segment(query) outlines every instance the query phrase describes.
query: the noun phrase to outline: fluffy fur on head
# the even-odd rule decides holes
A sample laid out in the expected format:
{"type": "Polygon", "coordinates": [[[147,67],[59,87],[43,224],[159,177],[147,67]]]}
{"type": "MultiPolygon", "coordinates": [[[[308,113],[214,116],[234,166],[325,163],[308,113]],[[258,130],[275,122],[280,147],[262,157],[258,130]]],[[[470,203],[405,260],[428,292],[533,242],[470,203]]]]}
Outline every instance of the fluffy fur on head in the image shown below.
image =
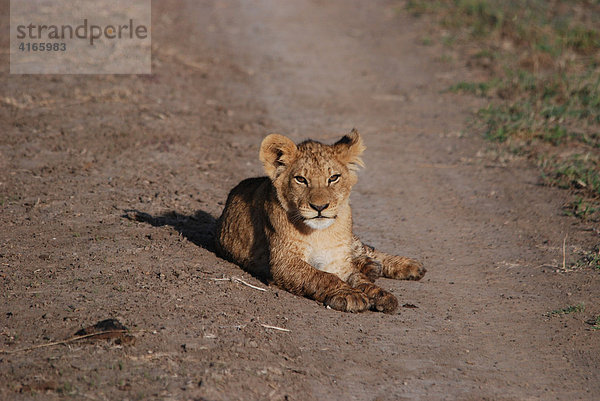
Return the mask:
{"type": "Polygon", "coordinates": [[[359,133],[355,128],[349,134],[344,136],[334,145],[341,160],[345,162],[350,170],[358,170],[359,167],[365,167],[361,157],[362,154],[366,148],[359,133]]]}
{"type": "Polygon", "coordinates": [[[296,145],[288,138],[282,135],[276,134],[269,134],[262,142],[259,154],[259,158],[263,164],[266,174],[272,179],[273,179],[288,166],[294,161],[297,150],[296,145]]]}
{"type": "Polygon", "coordinates": [[[342,208],[348,207],[348,199],[352,186],[357,182],[356,170],[364,165],[361,156],[365,148],[360,135],[355,129],[331,146],[315,141],[309,140],[296,145],[287,137],[277,134],[271,134],[264,139],[261,145],[259,156],[264,166],[265,171],[271,180],[277,192],[278,198],[292,220],[303,223],[312,229],[320,230],[331,226],[342,208]]]}

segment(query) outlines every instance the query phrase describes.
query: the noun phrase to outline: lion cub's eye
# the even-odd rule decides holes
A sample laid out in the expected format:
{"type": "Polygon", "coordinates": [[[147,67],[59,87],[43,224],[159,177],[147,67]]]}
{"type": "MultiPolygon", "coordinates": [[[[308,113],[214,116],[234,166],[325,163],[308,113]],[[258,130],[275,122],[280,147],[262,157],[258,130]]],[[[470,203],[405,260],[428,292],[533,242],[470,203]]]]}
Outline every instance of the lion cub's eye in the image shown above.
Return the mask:
{"type": "Polygon", "coordinates": [[[337,179],[339,179],[341,175],[339,174],[335,174],[331,176],[328,181],[329,183],[333,183],[337,181],[339,180],[337,179]]]}
{"type": "Polygon", "coordinates": [[[294,178],[297,183],[305,185],[308,185],[306,178],[305,178],[301,176],[295,176],[294,178]]]}

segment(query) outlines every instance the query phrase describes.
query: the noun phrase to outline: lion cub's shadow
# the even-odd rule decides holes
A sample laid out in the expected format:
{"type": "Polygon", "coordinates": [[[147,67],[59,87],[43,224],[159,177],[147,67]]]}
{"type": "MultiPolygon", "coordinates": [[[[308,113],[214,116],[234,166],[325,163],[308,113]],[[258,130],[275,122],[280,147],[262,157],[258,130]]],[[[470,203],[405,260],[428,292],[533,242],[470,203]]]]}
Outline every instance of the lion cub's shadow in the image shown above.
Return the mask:
{"type": "Polygon", "coordinates": [[[131,221],[144,222],[156,227],[168,226],[172,227],[184,237],[192,243],[209,251],[215,253],[214,237],[216,222],[216,218],[201,209],[190,215],[185,215],[172,210],[156,216],[134,209],[127,209],[122,217],[131,221]]]}

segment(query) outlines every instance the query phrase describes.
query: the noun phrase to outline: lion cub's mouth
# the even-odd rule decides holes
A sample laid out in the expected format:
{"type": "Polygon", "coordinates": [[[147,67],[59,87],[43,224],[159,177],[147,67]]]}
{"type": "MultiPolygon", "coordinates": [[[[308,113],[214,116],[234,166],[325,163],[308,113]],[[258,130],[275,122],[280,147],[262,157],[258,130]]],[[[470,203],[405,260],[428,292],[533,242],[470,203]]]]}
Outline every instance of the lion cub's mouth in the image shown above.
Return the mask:
{"type": "Polygon", "coordinates": [[[304,216],[303,215],[304,220],[308,220],[323,219],[334,219],[338,216],[335,215],[331,216],[324,215],[319,212],[318,215],[310,217],[304,216]]]}
{"type": "Polygon", "coordinates": [[[311,218],[305,218],[303,222],[309,227],[313,229],[318,230],[325,229],[333,224],[337,216],[328,217],[330,216],[324,216],[320,214],[316,216],[311,218]]]}

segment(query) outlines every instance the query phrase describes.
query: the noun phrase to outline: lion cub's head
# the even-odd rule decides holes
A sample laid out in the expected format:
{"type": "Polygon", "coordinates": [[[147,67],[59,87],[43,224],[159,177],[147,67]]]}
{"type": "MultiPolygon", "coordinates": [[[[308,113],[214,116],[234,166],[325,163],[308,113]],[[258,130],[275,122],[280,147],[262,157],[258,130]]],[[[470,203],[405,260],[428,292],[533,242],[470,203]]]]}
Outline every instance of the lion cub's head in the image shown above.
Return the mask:
{"type": "Polygon", "coordinates": [[[277,192],[280,203],[294,222],[301,222],[313,229],[325,229],[333,223],[341,208],[348,207],[348,199],[352,187],[357,181],[356,170],[364,165],[360,157],[365,148],[359,134],[355,129],[349,134],[343,137],[333,145],[326,145],[315,141],[309,140],[296,145],[287,137],[276,134],[269,135],[263,140],[260,150],[260,159],[277,192]]]}

